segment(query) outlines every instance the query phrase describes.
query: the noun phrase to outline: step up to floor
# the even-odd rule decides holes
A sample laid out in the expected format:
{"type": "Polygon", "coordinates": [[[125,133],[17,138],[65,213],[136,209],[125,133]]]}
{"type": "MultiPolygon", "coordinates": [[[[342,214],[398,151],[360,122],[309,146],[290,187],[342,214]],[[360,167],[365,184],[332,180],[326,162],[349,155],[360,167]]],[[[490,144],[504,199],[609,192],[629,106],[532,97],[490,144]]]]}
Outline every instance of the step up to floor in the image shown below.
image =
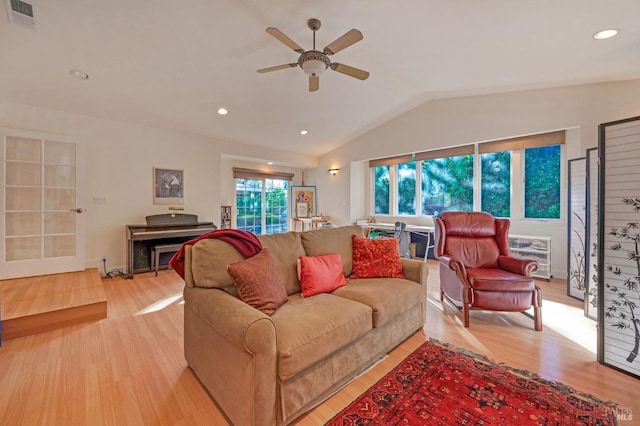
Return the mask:
{"type": "Polygon", "coordinates": [[[6,280],[0,281],[0,305],[1,339],[7,340],[60,328],[85,322],[107,318],[107,302],[103,285],[98,270],[94,268],[83,271],[68,273],[6,280]]]}

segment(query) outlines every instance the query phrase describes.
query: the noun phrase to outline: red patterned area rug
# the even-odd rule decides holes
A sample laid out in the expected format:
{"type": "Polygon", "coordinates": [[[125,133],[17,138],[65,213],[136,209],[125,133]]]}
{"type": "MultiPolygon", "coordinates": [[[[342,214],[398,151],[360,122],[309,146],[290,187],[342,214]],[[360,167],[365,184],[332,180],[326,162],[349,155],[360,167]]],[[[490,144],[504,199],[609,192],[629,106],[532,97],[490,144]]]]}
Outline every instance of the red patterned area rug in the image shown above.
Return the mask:
{"type": "Polygon", "coordinates": [[[616,425],[615,404],[601,401],[594,397],[574,390],[565,385],[545,380],[524,370],[518,370],[496,363],[481,355],[450,345],[431,340],[421,346],[384,377],[332,419],[325,425],[441,425],[445,426],[462,425],[616,425]]]}

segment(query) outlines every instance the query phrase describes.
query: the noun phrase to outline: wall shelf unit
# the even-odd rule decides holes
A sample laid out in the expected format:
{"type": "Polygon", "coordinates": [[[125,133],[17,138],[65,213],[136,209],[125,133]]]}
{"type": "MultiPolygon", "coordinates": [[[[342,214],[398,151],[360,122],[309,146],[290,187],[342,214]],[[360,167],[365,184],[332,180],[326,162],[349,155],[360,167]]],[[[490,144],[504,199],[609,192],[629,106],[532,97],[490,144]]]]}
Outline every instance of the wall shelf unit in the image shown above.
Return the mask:
{"type": "Polygon", "coordinates": [[[220,229],[230,229],[231,227],[231,214],[232,206],[221,206],[221,214],[220,212],[221,224],[220,229]]]}
{"type": "Polygon", "coordinates": [[[534,277],[549,280],[551,277],[551,238],[546,236],[540,236],[522,235],[510,234],[508,238],[512,256],[517,257],[535,260],[539,263],[539,270],[533,274],[534,277]]]}

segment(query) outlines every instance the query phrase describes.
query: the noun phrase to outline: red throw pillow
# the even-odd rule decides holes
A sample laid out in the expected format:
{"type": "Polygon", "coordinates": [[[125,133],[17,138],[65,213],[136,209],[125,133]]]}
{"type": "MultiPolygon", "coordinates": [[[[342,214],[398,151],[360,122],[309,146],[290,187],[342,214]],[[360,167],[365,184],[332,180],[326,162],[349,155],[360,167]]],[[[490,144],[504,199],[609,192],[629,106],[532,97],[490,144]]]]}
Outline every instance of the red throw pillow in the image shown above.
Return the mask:
{"type": "Polygon", "coordinates": [[[376,278],[380,277],[395,278],[405,278],[402,269],[402,264],[399,252],[399,241],[395,238],[385,238],[369,239],[352,235],[353,247],[353,266],[350,278],[376,278]]]}
{"type": "Polygon", "coordinates": [[[328,293],[333,291],[338,288],[347,284],[347,282],[342,271],[343,267],[342,261],[340,255],[336,253],[317,256],[302,256],[298,258],[297,263],[298,276],[302,292],[302,297],[309,297],[321,293],[328,293]]]}
{"type": "Polygon", "coordinates": [[[226,270],[234,283],[242,300],[253,307],[270,316],[282,305],[288,300],[287,293],[283,283],[276,270],[273,257],[269,249],[263,248],[258,254],[239,262],[228,264],[226,270]]]}

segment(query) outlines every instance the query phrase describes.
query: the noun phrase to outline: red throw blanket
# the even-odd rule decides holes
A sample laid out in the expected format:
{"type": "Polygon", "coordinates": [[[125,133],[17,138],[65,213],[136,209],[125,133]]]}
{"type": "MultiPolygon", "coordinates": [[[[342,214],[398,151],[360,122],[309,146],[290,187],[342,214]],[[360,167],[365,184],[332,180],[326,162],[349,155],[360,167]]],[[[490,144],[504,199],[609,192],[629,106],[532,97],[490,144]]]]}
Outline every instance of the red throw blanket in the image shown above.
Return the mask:
{"type": "Polygon", "coordinates": [[[202,239],[211,238],[216,238],[224,241],[236,248],[245,258],[251,257],[261,251],[262,246],[255,234],[247,231],[231,229],[223,229],[219,230],[215,230],[200,236],[183,244],[179,251],[176,252],[169,262],[172,268],[184,279],[184,264],[185,246],[194,244],[202,239]]]}

